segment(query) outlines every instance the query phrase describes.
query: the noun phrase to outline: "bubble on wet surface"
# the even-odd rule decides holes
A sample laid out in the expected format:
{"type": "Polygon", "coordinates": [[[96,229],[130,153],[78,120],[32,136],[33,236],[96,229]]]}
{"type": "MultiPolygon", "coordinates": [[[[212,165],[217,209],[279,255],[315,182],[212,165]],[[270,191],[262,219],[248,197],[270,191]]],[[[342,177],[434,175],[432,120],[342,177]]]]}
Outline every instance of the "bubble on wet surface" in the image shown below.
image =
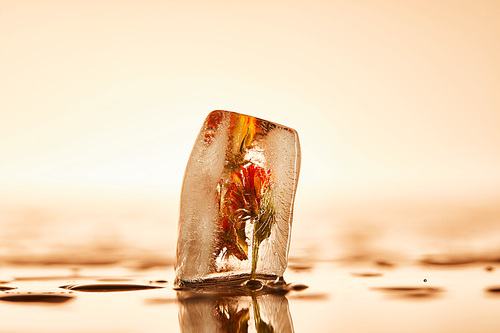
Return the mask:
{"type": "Polygon", "coordinates": [[[423,282],[427,282],[428,280],[427,279],[423,279],[423,282]]]}
{"type": "Polygon", "coordinates": [[[73,291],[88,292],[118,292],[133,291],[155,289],[165,288],[164,287],[156,286],[145,285],[135,284],[114,284],[108,283],[110,284],[92,284],[70,285],[64,285],[59,287],[61,288],[68,289],[73,291]]]}
{"type": "Polygon", "coordinates": [[[62,295],[48,292],[44,293],[36,293],[28,292],[26,293],[21,293],[11,294],[0,296],[0,301],[14,302],[19,303],[54,303],[54,304],[66,302],[74,298],[74,296],[68,295],[62,295]]]}

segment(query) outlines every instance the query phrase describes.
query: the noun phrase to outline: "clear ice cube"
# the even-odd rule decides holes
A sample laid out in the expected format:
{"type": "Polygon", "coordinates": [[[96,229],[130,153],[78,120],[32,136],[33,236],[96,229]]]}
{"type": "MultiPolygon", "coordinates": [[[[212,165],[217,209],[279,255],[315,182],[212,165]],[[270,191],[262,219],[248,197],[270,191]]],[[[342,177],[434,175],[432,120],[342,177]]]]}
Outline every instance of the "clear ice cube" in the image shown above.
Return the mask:
{"type": "Polygon", "coordinates": [[[182,188],[176,262],[176,285],[245,276],[252,280],[256,278],[268,279],[282,276],[286,268],[290,239],[294,200],[300,168],[300,147],[297,132],[291,128],[250,116],[227,111],[210,112],[204,123],[192,150],[186,169],[182,188]]]}

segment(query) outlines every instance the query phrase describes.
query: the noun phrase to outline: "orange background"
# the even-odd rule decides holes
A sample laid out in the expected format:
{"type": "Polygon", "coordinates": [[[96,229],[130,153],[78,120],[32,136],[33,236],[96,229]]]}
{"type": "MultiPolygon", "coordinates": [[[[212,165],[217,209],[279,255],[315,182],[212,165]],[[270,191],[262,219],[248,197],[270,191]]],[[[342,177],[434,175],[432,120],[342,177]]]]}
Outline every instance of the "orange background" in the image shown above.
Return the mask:
{"type": "MultiPolygon", "coordinates": [[[[195,138],[206,115],[213,109],[224,109],[256,116],[295,128],[299,132],[303,153],[294,228],[307,229],[313,219],[328,230],[335,219],[353,220],[361,214],[393,217],[371,220],[370,224],[392,226],[390,221],[426,213],[416,223],[441,221],[443,226],[468,232],[467,223],[488,220],[485,233],[500,216],[500,112],[500,3],[493,1],[184,1],[34,1],[0,0],[0,228],[29,225],[35,230],[56,220],[74,228],[73,239],[84,233],[81,225],[109,226],[104,239],[124,236],[118,231],[126,220],[131,231],[142,221],[149,221],[148,228],[162,232],[130,233],[129,242],[157,237],[159,245],[166,238],[170,248],[175,241],[177,210],[184,169],[195,138]],[[449,219],[450,211],[461,216],[449,219]]],[[[50,236],[33,231],[32,240],[50,236]]],[[[52,237],[60,241],[65,235],[56,232],[52,237]]]]}

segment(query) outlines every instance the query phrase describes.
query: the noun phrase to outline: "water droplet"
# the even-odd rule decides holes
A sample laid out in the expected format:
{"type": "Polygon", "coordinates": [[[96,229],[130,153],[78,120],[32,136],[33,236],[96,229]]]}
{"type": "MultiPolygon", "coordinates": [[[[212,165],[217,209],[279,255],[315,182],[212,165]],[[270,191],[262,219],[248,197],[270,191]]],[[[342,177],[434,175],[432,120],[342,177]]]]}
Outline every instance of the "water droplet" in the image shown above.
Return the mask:
{"type": "Polygon", "coordinates": [[[424,279],[423,282],[427,282],[427,279],[424,279]]]}

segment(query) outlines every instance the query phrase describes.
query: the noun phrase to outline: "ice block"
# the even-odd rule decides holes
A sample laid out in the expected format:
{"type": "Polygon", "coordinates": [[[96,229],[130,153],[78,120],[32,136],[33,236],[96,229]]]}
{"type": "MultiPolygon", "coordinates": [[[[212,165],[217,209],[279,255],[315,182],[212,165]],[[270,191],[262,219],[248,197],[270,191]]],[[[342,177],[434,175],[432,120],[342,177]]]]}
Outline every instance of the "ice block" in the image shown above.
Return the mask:
{"type": "Polygon", "coordinates": [[[186,168],[182,189],[175,270],[177,286],[246,277],[250,280],[267,279],[281,278],[287,266],[287,259],[290,242],[294,200],[300,168],[300,146],[297,132],[291,128],[258,118],[228,111],[217,110],[210,113],[205,120],[194,145],[186,168]]]}

